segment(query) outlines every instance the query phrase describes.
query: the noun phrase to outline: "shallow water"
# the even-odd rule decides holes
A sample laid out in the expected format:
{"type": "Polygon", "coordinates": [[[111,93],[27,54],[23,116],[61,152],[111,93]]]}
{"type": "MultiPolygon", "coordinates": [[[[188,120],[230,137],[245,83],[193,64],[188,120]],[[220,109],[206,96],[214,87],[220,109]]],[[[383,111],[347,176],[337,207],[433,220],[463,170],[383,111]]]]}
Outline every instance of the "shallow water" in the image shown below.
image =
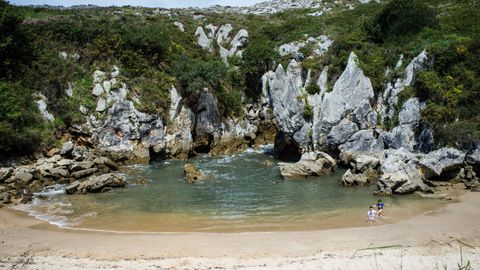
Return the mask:
{"type": "MultiPolygon", "coordinates": [[[[283,180],[276,161],[269,155],[254,151],[250,151],[242,154],[218,157],[199,157],[189,161],[197,166],[208,177],[203,182],[191,185],[185,182],[183,174],[184,161],[166,161],[145,166],[134,166],[134,173],[129,173],[128,178],[144,177],[150,181],[148,185],[130,185],[126,188],[110,193],[66,196],[59,185],[46,190],[35,198],[32,204],[25,206],[24,210],[37,217],[63,227],[116,231],[167,232],[193,231],[212,232],[280,231],[293,230],[311,230],[360,226],[365,225],[366,213],[370,205],[375,203],[378,198],[372,194],[376,186],[346,188],[339,185],[338,180],[345,171],[339,168],[334,175],[311,178],[307,180],[283,180]]],[[[386,214],[379,223],[389,223],[439,208],[443,203],[437,200],[421,198],[412,194],[412,196],[395,196],[381,198],[387,203],[386,214]]]]}

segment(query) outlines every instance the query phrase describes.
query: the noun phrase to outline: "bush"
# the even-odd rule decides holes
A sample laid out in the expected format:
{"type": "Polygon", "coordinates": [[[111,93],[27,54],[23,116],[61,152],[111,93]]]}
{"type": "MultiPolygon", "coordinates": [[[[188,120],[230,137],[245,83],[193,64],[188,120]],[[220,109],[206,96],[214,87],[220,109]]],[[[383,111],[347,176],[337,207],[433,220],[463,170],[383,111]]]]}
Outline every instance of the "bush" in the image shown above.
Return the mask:
{"type": "Polygon", "coordinates": [[[11,79],[19,75],[23,65],[27,64],[31,56],[31,48],[24,33],[20,30],[21,23],[23,19],[17,10],[13,7],[7,4],[7,2],[0,0],[0,78],[7,78],[11,79]]]}
{"type": "Polygon", "coordinates": [[[0,158],[4,158],[12,155],[14,156],[26,154],[30,154],[51,142],[53,135],[46,127],[46,123],[39,115],[36,104],[34,104],[32,97],[28,89],[24,88],[19,84],[0,81],[0,158]]]}
{"type": "Polygon", "coordinates": [[[246,89],[246,96],[250,98],[255,101],[260,97],[262,89],[261,80],[262,76],[269,70],[273,69],[274,60],[278,57],[278,53],[274,50],[272,45],[268,42],[264,40],[252,41],[243,54],[243,60],[240,68],[245,75],[246,89]]]}
{"type": "Polygon", "coordinates": [[[409,35],[417,33],[425,27],[432,26],[436,23],[434,10],[431,8],[421,0],[392,0],[386,4],[379,14],[374,17],[372,21],[368,22],[365,26],[366,33],[374,42],[381,43],[390,38],[400,36],[409,35]]]}
{"type": "Polygon", "coordinates": [[[311,95],[314,95],[320,92],[321,89],[320,88],[316,83],[310,83],[306,88],[306,92],[311,95]]]}

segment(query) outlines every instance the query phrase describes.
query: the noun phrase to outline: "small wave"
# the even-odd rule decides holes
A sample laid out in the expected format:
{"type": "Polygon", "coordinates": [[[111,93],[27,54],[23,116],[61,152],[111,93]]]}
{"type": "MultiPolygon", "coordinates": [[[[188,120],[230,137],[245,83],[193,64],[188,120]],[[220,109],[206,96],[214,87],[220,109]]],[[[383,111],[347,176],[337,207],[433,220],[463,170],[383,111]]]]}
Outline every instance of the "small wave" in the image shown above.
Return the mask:
{"type": "Polygon", "coordinates": [[[65,194],[65,185],[58,184],[54,184],[56,185],[49,186],[43,189],[42,191],[34,193],[35,196],[42,196],[49,197],[62,194],[65,194]]]}
{"type": "Polygon", "coordinates": [[[273,154],[274,145],[273,144],[270,144],[266,145],[261,145],[257,148],[259,149],[249,148],[244,151],[244,153],[249,154],[266,154],[268,155],[273,154]]]}

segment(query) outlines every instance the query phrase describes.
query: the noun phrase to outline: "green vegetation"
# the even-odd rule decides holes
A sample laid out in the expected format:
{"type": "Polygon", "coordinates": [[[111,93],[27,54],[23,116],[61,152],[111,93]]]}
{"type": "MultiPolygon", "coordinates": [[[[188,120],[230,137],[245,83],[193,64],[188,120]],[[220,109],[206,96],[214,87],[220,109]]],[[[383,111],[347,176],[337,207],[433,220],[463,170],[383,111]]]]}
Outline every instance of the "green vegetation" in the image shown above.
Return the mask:
{"type": "MultiPolygon", "coordinates": [[[[245,102],[257,101],[261,93],[261,77],[266,71],[275,69],[277,63],[288,64],[288,57],[280,57],[274,48],[279,45],[325,34],[335,41],[329,51],[321,57],[311,57],[312,49],[309,45],[301,50],[306,58],[301,67],[311,70],[314,79],[324,67],[329,66],[328,89],[332,89],[333,84],[343,71],[349,55],[353,51],[358,55],[360,66],[371,80],[377,96],[385,89],[386,83],[401,76],[405,65],[385,76],[385,67],[394,67],[402,53],[407,63],[425,48],[434,61],[433,66],[418,75],[417,83],[401,95],[403,101],[415,94],[428,104],[424,114],[425,121],[435,129],[436,139],[444,144],[465,144],[480,140],[479,95],[480,25],[479,0],[394,0],[381,3],[360,4],[356,1],[345,1],[356,6],[352,10],[329,3],[333,10],[321,16],[307,16],[313,9],[290,10],[267,16],[206,13],[207,21],[193,20],[191,15],[178,12],[171,17],[153,13],[152,9],[136,9],[131,7],[64,10],[9,6],[4,0],[0,0],[0,79],[2,102],[0,113],[0,152],[8,156],[14,153],[25,154],[42,149],[55,142],[55,135],[61,135],[70,125],[84,121],[84,115],[78,112],[79,103],[94,111],[95,101],[91,95],[92,72],[97,69],[108,71],[116,64],[121,70],[123,80],[138,98],[137,108],[143,111],[165,116],[169,106],[169,90],[174,84],[189,104],[193,105],[199,92],[206,88],[216,96],[223,116],[239,114],[245,102]],[[243,58],[231,57],[227,66],[216,55],[200,49],[193,34],[197,26],[209,24],[220,25],[230,22],[234,27],[233,33],[244,27],[249,33],[251,43],[243,53],[243,58]],[[36,94],[42,94],[48,98],[48,110],[56,116],[54,124],[42,121],[31,98],[36,94]],[[180,21],[185,24],[186,32],[179,31],[172,21],[180,21]],[[64,90],[73,87],[73,98],[67,97],[64,90]],[[70,55],[65,59],[58,57],[62,50],[70,55]],[[78,53],[79,59],[70,56],[78,53]]],[[[305,89],[308,94],[319,93],[318,85],[312,84],[305,89]]],[[[306,105],[304,117],[308,119],[312,111],[306,105]]],[[[389,119],[385,125],[393,125],[397,119],[389,119]]]]}

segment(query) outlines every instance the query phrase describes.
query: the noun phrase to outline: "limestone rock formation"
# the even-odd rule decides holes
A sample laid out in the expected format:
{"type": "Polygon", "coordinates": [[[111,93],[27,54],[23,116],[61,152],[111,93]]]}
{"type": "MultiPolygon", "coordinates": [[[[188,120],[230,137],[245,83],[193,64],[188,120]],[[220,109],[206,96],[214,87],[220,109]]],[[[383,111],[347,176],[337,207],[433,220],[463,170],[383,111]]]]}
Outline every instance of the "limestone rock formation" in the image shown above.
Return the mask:
{"type": "Polygon", "coordinates": [[[336,161],[332,157],[325,153],[321,152],[309,152],[302,155],[300,161],[293,163],[279,163],[281,174],[285,179],[297,179],[306,178],[310,176],[320,176],[329,174],[333,173],[336,167],[336,161]]]}
{"type": "Polygon", "coordinates": [[[466,156],[465,153],[453,148],[443,148],[426,154],[424,158],[420,160],[420,164],[427,178],[436,177],[446,177],[448,181],[448,179],[454,177],[446,175],[449,172],[454,171],[458,171],[463,164],[466,156]]]}
{"type": "Polygon", "coordinates": [[[381,166],[381,175],[379,180],[377,183],[378,193],[385,194],[405,194],[412,193],[416,191],[429,192],[433,192],[423,181],[424,177],[417,166],[419,161],[416,155],[411,153],[403,148],[396,150],[387,150],[385,153],[386,156],[384,161],[381,166]]]}
{"type": "Polygon", "coordinates": [[[235,56],[242,57],[242,50],[248,46],[249,38],[249,34],[245,29],[241,29],[233,38],[229,37],[230,33],[233,28],[231,24],[226,24],[219,27],[210,24],[205,27],[209,30],[208,36],[204,31],[203,27],[199,26],[195,33],[199,46],[206,50],[213,52],[213,47],[212,43],[214,42],[218,45],[219,51],[219,55],[226,64],[228,59],[228,57],[235,56]]]}
{"type": "Polygon", "coordinates": [[[334,126],[338,124],[349,114],[353,113],[355,119],[361,120],[361,122],[367,122],[366,118],[371,111],[370,103],[374,96],[373,89],[370,79],[364,75],[357,63],[357,56],[352,52],[349,57],[347,67],[335,84],[332,92],[325,94],[322,102],[320,114],[320,120],[314,124],[313,133],[314,140],[321,146],[325,144],[326,137],[334,126]],[[362,108],[362,114],[358,112],[362,108]]]}

